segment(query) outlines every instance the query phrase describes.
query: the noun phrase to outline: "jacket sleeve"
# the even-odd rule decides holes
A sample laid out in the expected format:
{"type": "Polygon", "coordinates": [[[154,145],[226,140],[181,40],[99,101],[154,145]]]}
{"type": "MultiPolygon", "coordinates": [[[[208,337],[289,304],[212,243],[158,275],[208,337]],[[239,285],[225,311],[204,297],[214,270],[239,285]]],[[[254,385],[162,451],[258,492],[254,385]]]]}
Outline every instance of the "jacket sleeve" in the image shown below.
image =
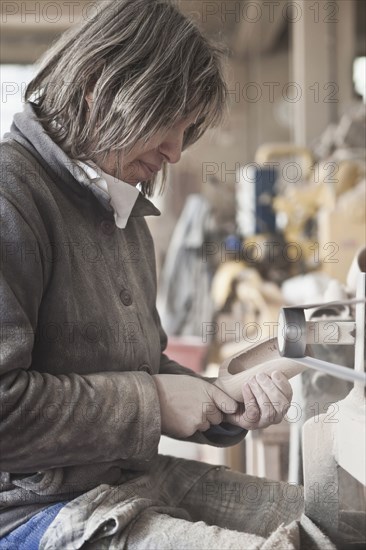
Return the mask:
{"type": "Polygon", "coordinates": [[[42,262],[42,241],[39,237],[37,225],[30,227],[29,216],[19,210],[19,204],[15,205],[12,196],[0,195],[1,235],[0,321],[0,385],[1,397],[0,420],[0,470],[25,473],[56,467],[134,458],[148,461],[156,452],[161,432],[158,398],[154,382],[149,374],[142,372],[103,372],[92,374],[53,375],[51,365],[49,372],[39,372],[32,360],[32,352],[36,330],[38,313],[43,294],[46,290],[48,273],[42,262]]]}

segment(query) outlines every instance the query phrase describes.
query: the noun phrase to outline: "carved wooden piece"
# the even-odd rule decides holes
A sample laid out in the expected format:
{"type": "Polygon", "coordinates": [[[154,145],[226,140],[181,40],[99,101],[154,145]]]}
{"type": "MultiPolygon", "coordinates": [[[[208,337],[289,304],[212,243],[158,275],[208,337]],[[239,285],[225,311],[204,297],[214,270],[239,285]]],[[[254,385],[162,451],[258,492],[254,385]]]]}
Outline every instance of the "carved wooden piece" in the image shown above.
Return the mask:
{"type": "Polygon", "coordinates": [[[280,357],[278,349],[277,338],[270,338],[249,348],[243,352],[240,352],[224,361],[220,366],[218,379],[216,380],[215,384],[237,401],[243,402],[242,385],[256,375],[262,373],[270,374],[276,370],[280,371],[289,379],[305,370],[307,367],[291,359],[280,357]]]}
{"type": "Polygon", "coordinates": [[[339,511],[339,487],[337,463],[333,451],[335,443],[333,425],[328,423],[326,413],[305,422],[303,429],[303,451],[304,485],[305,513],[310,519],[324,530],[330,536],[334,536],[338,533],[339,511]]]}
{"type": "MultiPolygon", "coordinates": [[[[358,382],[362,387],[366,385],[366,377],[364,372],[360,372],[360,369],[350,369],[307,356],[305,354],[309,326],[313,327],[317,323],[306,323],[303,308],[285,308],[281,311],[279,326],[279,336],[270,338],[252,346],[244,351],[238,353],[224,361],[220,366],[218,378],[215,384],[237,401],[243,402],[242,385],[260,373],[271,374],[276,370],[280,371],[289,379],[302,372],[307,368],[314,368],[343,379],[358,382]],[[291,340],[288,329],[297,326],[302,336],[291,340]]],[[[340,326],[337,342],[351,344],[354,339],[355,323],[351,322],[336,323],[340,326]]],[[[365,309],[365,298],[359,298],[346,301],[344,303],[358,303],[358,308],[365,309]]],[[[324,323],[319,322],[320,329],[324,328],[324,323]]],[[[305,309],[310,307],[305,305],[305,309]]]]}
{"type": "MultiPolygon", "coordinates": [[[[346,398],[332,405],[338,413],[331,423],[327,419],[327,415],[321,415],[306,422],[303,428],[303,457],[304,471],[305,513],[311,519],[335,540],[342,535],[339,531],[339,514],[343,504],[339,502],[339,490],[340,476],[344,470],[362,485],[366,486],[366,473],[365,469],[366,453],[366,408],[364,383],[356,381],[353,389],[346,398]]],[[[358,302],[356,309],[356,338],[354,371],[358,374],[365,374],[365,303],[358,302]]],[[[364,298],[366,293],[366,273],[360,271],[357,275],[358,282],[357,289],[358,300],[364,298]]],[[[352,509],[356,511],[364,509],[364,504],[361,491],[352,496],[352,509]]]]}

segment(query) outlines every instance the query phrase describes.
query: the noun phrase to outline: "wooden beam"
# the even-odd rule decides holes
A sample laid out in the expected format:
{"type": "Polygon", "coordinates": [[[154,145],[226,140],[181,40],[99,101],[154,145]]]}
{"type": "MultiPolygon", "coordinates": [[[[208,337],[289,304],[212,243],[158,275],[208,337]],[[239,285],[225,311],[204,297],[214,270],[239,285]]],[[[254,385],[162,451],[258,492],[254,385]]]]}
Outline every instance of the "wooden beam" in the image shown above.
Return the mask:
{"type": "Polygon", "coordinates": [[[243,2],[241,9],[240,22],[237,27],[236,36],[234,40],[234,51],[240,57],[244,57],[262,54],[270,51],[274,47],[282,33],[288,22],[286,11],[288,0],[278,0],[274,3],[266,0],[257,0],[254,2],[243,2]]]}
{"type": "Polygon", "coordinates": [[[341,115],[347,108],[353,99],[352,70],[352,63],[357,49],[356,26],[356,5],[355,0],[338,0],[331,2],[323,0],[313,3],[303,0],[298,0],[297,4],[301,12],[301,17],[292,24],[292,78],[302,96],[294,104],[293,139],[297,145],[307,146],[324,131],[330,123],[337,123],[341,115]]]}
{"type": "Polygon", "coordinates": [[[49,2],[45,0],[38,0],[37,2],[23,1],[3,1],[0,6],[0,18],[2,29],[0,37],[0,63],[7,63],[31,64],[35,62],[64,31],[84,17],[92,17],[96,3],[88,0],[57,2],[49,2]]]}

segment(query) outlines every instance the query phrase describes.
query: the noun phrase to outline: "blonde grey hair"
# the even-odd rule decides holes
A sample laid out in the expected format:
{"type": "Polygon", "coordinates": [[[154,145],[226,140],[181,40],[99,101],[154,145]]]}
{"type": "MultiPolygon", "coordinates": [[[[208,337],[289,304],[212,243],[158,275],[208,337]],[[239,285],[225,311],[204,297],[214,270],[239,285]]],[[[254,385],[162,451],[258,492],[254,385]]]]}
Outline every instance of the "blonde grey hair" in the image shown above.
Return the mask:
{"type": "MultiPolygon", "coordinates": [[[[72,158],[82,160],[104,158],[112,151],[128,151],[139,139],[148,140],[159,130],[167,128],[195,111],[199,113],[195,123],[187,129],[183,145],[184,149],[195,142],[208,128],[219,125],[225,112],[227,89],[223,75],[222,60],[226,48],[211,43],[202,33],[196,23],[180,12],[173,0],[114,0],[104,3],[93,18],[69,29],[47,53],[43,59],[38,73],[26,89],[25,99],[36,103],[37,116],[53,140],[72,158]],[[89,113],[85,96],[93,90],[93,102],[89,113]]],[[[157,176],[141,183],[144,195],[152,195],[157,176]]],[[[166,178],[166,164],[163,168],[162,188],[166,178]]]]}

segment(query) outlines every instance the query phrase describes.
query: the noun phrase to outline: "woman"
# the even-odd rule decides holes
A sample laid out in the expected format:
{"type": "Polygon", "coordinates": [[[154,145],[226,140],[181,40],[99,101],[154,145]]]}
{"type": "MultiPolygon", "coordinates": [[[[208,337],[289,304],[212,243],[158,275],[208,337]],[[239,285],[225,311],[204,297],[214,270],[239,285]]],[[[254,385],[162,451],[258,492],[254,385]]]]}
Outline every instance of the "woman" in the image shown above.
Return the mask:
{"type": "Polygon", "coordinates": [[[172,361],[164,353],[167,342],[155,305],[156,287],[153,243],[143,216],[160,214],[150,201],[159,171],[165,172],[166,164],[178,162],[182,151],[197,140],[207,128],[218,123],[223,113],[226,94],[218,51],[171,2],[162,0],[116,0],[103,4],[95,17],[70,30],[52,47],[26,92],[25,110],[15,116],[13,126],[1,146],[3,173],[1,184],[2,244],[1,317],[2,324],[1,359],[2,418],[0,427],[2,476],[0,520],[3,549],[11,543],[23,548],[116,548],[247,547],[258,545],[282,522],[288,523],[302,514],[302,495],[289,504],[283,491],[287,484],[273,483],[206,464],[156,454],[161,433],[181,439],[222,446],[237,444],[249,430],[280,421],[291,398],[291,386],[281,373],[243,386],[244,402],[251,405],[251,417],[230,397],[209,381],[172,361]],[[254,501],[247,489],[254,486],[258,495],[254,501]]]}

